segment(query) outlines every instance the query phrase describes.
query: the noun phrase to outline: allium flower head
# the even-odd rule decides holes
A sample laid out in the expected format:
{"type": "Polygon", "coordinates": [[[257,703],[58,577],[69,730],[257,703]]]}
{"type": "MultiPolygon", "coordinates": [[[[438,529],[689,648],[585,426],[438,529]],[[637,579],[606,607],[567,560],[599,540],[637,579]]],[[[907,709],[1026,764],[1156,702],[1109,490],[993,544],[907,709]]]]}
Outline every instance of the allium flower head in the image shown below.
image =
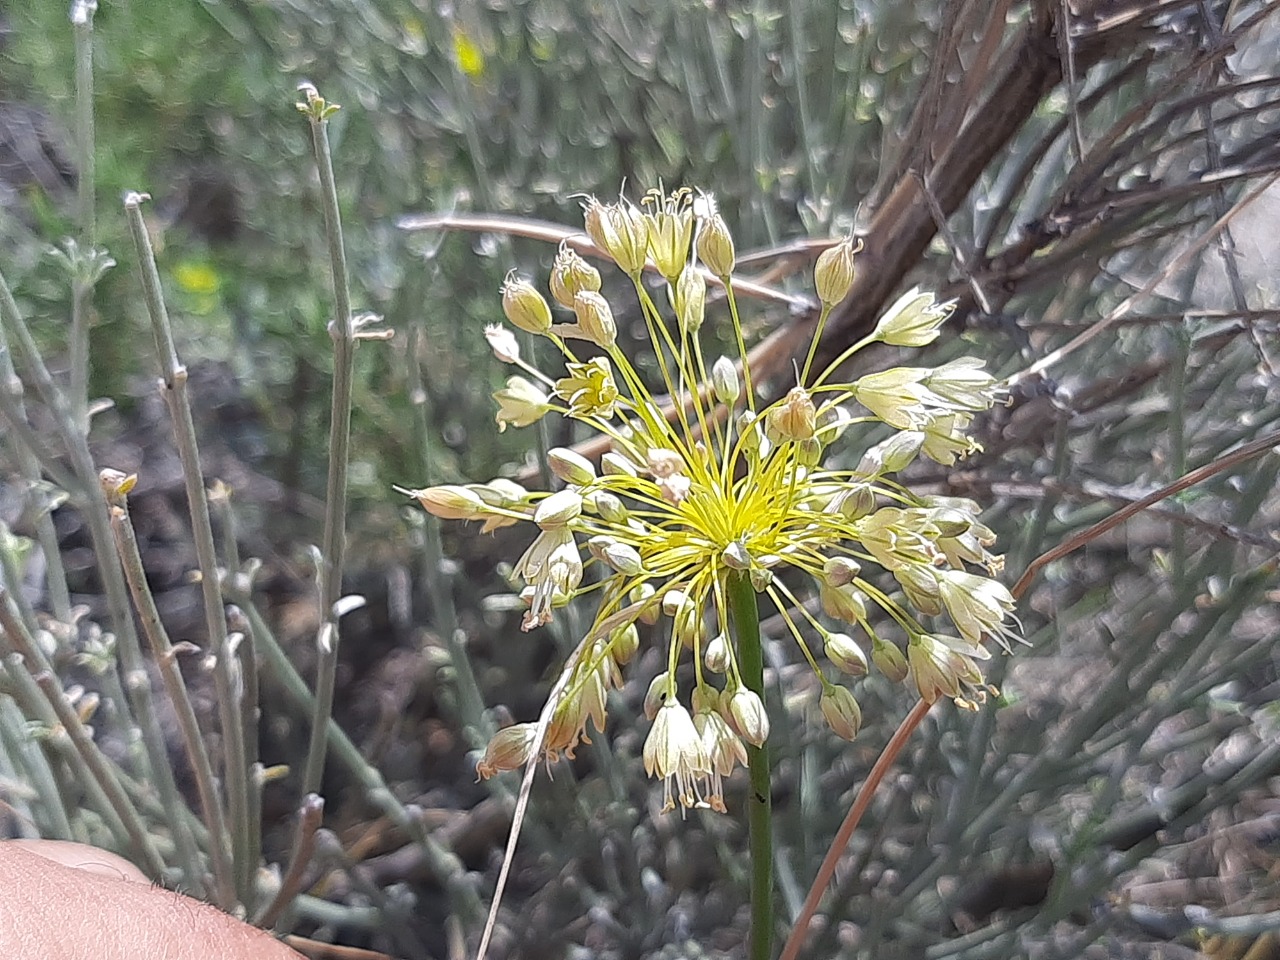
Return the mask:
{"type": "MultiPolygon", "coordinates": [[[[869,337],[850,346],[825,369],[814,369],[814,344],[789,391],[770,402],[758,396],[733,295],[734,245],[726,224],[707,195],[647,193],[640,209],[625,201],[584,203],[585,231],[631,281],[637,303],[625,309],[646,327],[655,362],[636,364],[617,342],[617,321],[625,306],[605,299],[596,269],[564,247],[552,270],[551,291],[573,319],[555,324],[540,292],[514,276],[503,288],[503,307],[513,325],[544,337],[565,370],[546,374],[491,330],[487,335],[501,359],[522,369],[497,396],[499,426],[525,426],[554,411],[607,440],[608,450],[596,462],[566,448],[550,451],[547,464],[563,488],[533,493],[507,481],[406,491],[443,519],[482,520],[488,528],[524,523],[535,535],[513,570],[523,583],[525,631],[549,623],[572,597],[589,591],[596,603],[593,623],[561,673],[540,742],[523,728],[500,733],[482,762],[481,774],[497,772],[534,753],[551,761],[605,724],[605,699],[655,622],[665,666],[649,685],[644,711],[654,724],[642,750],[647,771],[665,782],[666,805],[723,807],[722,781],[770,732],[764,704],[744,683],[727,595],[748,581],[776,613],[821,681],[820,711],[835,733],[852,738],[863,720],[854,692],[827,676],[859,677],[872,668],[896,683],[910,675],[925,699],[947,696],[967,705],[981,698],[984,643],[1018,640],[1011,594],[991,576],[1000,570],[991,531],[977,520],[978,504],[958,498],[919,498],[894,477],[920,456],[947,465],[979,448],[965,432],[975,417],[1003,396],[1001,387],[977,360],[960,359],[938,368],[892,367],[839,383],[834,374],[853,353],[874,342],[909,348],[931,342],[953,307],[916,290],[899,299],[869,337]],[[707,310],[702,258],[711,277],[728,280],[728,339],[738,350],[736,359],[705,355],[703,339],[725,331],[707,310]],[[640,274],[650,262],[667,282],[669,311],[661,310],[640,274]],[[681,690],[679,663],[693,661],[694,688],[681,690]]],[[[819,330],[855,278],[853,239],[828,251],[818,264],[819,330]]]]}

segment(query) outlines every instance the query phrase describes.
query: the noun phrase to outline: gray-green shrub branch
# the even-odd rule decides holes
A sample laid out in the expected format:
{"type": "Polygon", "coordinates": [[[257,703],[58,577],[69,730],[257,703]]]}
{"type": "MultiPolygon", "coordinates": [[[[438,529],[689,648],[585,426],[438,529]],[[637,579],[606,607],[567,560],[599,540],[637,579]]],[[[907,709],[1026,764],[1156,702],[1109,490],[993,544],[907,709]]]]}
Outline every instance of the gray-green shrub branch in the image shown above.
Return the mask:
{"type": "MultiPolygon", "coordinates": [[[[205,621],[215,684],[224,752],[224,772],[230,821],[236,895],[248,907],[253,907],[253,883],[258,864],[248,860],[249,815],[249,772],[246,765],[235,657],[228,644],[225,615],[211,521],[188,392],[188,375],[177,354],[152,247],[141,212],[142,194],[130,193],[125,197],[124,208],[137,256],[161,372],[164,396],[173,424],[175,440],[180,455],[199,570],[205,621]]],[[[215,834],[212,843],[221,843],[221,837],[215,834]]]]}

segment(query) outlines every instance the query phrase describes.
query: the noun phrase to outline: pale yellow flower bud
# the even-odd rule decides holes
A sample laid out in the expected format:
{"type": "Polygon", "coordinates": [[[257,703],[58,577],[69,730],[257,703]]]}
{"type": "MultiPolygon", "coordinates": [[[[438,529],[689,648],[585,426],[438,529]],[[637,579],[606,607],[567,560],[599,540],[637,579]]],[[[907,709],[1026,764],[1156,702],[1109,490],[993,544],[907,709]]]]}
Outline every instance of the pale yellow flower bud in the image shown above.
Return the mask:
{"type": "Polygon", "coordinates": [[[822,578],[829,587],[838,588],[850,583],[859,576],[862,568],[858,562],[850,558],[844,557],[834,557],[826,560],[823,565],[822,578]]]}
{"type": "Polygon", "coordinates": [[[857,472],[867,476],[879,476],[903,470],[914,460],[921,448],[925,439],[925,433],[916,431],[902,430],[866,451],[858,465],[857,472]]]}
{"type": "Polygon", "coordinates": [[[815,288],[820,302],[827,306],[833,306],[843,300],[850,290],[855,276],[854,255],[861,246],[860,241],[856,247],[852,237],[847,237],[818,256],[814,271],[815,288]]]}
{"type": "Polygon", "coordinates": [[[449,520],[468,520],[477,519],[483,516],[485,505],[480,496],[466,487],[455,485],[441,485],[412,492],[424,509],[438,518],[449,520]]]}
{"type": "Polygon", "coordinates": [[[637,618],[642,623],[649,625],[655,624],[661,616],[661,603],[652,584],[646,582],[634,586],[629,593],[629,601],[634,604],[644,604],[637,618]]]}
{"type": "Polygon", "coordinates": [[[944,304],[935,303],[932,295],[912,288],[893,303],[881,318],[875,330],[875,336],[887,344],[906,347],[923,347],[937,339],[941,326],[951,314],[954,308],[954,301],[944,304]]]}
{"type": "Polygon", "coordinates": [[[580,328],[584,336],[591,342],[604,349],[610,349],[616,343],[616,324],[609,304],[600,294],[590,291],[582,291],[575,295],[573,307],[580,328]]]}
{"type": "Polygon", "coordinates": [[[549,450],[547,454],[548,466],[553,474],[566,483],[581,486],[591,483],[596,477],[594,466],[587,458],[569,448],[557,447],[549,450]]]}
{"type": "Polygon", "coordinates": [[[500,406],[495,418],[500,432],[504,432],[507,426],[525,427],[537,422],[551,410],[549,398],[531,382],[524,377],[514,376],[507,379],[505,388],[495,392],[492,397],[500,406]]]}
{"type": "Polygon", "coordinates": [[[875,665],[888,680],[895,683],[901,682],[906,676],[908,672],[908,665],[905,657],[896,645],[873,636],[872,660],[875,665]]]}
{"type": "Polygon", "coordinates": [[[805,467],[813,467],[818,465],[821,460],[823,449],[822,443],[815,436],[795,442],[795,463],[805,467]]]}
{"type": "Polygon", "coordinates": [[[756,593],[764,593],[773,582],[774,576],[771,570],[757,566],[753,566],[748,573],[749,580],[753,588],[756,593]]]}
{"type": "Polygon", "coordinates": [[[828,445],[839,439],[853,422],[853,416],[846,408],[840,405],[828,403],[819,409],[816,418],[817,436],[823,443],[828,445]]]}
{"type": "Polygon", "coordinates": [[[778,442],[787,440],[796,441],[808,440],[814,436],[816,428],[816,408],[807,390],[798,386],[791,389],[781,403],[771,408],[766,415],[766,425],[771,441],[778,442]]]}
{"type": "Polygon", "coordinates": [[[501,507],[510,507],[523,504],[529,492],[518,483],[506,478],[496,478],[485,484],[471,484],[468,488],[477,494],[487,505],[501,507]]]}
{"type": "Polygon", "coordinates": [[[530,757],[538,726],[533,723],[520,723],[503,728],[496,733],[488,743],[484,757],[477,764],[477,775],[483,779],[488,779],[497,773],[516,769],[526,764],[530,757]]]}
{"type": "Polygon", "coordinates": [[[744,452],[762,460],[767,457],[772,445],[761,429],[757,414],[747,409],[738,416],[738,424],[740,436],[740,444],[744,452]]]}
{"type": "Polygon", "coordinates": [[[853,637],[846,633],[831,633],[826,636],[824,643],[824,654],[831,663],[842,672],[856,677],[865,675],[868,671],[868,663],[866,655],[853,637]]]}
{"type": "Polygon", "coordinates": [[[550,276],[550,289],[554,299],[562,306],[573,310],[575,294],[585,291],[598,292],[601,288],[601,277],[599,272],[565,243],[562,243],[553,264],[550,276]]]}
{"type": "Polygon", "coordinates": [[[829,684],[824,687],[820,702],[820,709],[828,725],[837,736],[850,741],[854,740],[860,728],[862,720],[860,708],[851,691],[841,685],[829,684]]]}
{"type": "Polygon", "coordinates": [[[616,541],[612,541],[604,546],[601,559],[616,571],[627,576],[634,576],[643,572],[643,563],[639,552],[633,547],[627,544],[616,541]]]}
{"type": "Polygon", "coordinates": [[[687,605],[691,603],[688,596],[685,592],[680,590],[668,590],[662,595],[661,606],[662,613],[668,616],[674,616],[687,605]]]}
{"type": "Polygon", "coordinates": [[[824,584],[819,587],[819,597],[822,609],[828,616],[849,623],[860,623],[866,620],[866,610],[862,592],[857,588],[848,584],[837,587],[828,586],[824,584]]]}
{"type": "Polygon", "coordinates": [[[563,528],[582,513],[583,500],[580,494],[573,490],[566,489],[550,495],[538,504],[533,517],[535,523],[544,530],[563,528]]]}
{"type": "Polygon", "coordinates": [[[484,335],[492,351],[497,359],[505,363],[517,363],[520,355],[518,344],[514,335],[506,328],[496,324],[485,326],[484,335]]]}
{"type": "Polygon", "coordinates": [[[623,524],[627,519],[628,513],[620,498],[606,491],[595,491],[590,495],[588,502],[598,515],[607,522],[615,524],[623,524]]]}
{"type": "Polygon", "coordinates": [[[848,520],[858,520],[872,513],[876,507],[876,498],[874,490],[869,483],[857,483],[852,485],[833,500],[830,508],[837,511],[848,520]]]}
{"type": "Polygon", "coordinates": [[[931,616],[939,615],[942,611],[942,605],[940,601],[940,587],[932,567],[924,564],[908,563],[894,569],[893,574],[902,587],[909,602],[921,613],[931,616]]]}
{"type": "Polygon", "coordinates": [[[768,738],[770,730],[770,723],[762,700],[756,693],[745,687],[740,686],[720,704],[724,717],[734,731],[751,745],[758,747],[763,745],[768,738]]]}
{"type": "Polygon", "coordinates": [[[615,451],[609,451],[602,456],[601,463],[602,473],[607,476],[628,476],[634,478],[639,476],[639,469],[630,459],[615,451]]]}
{"type": "Polygon", "coordinates": [[[630,662],[635,656],[638,651],[639,643],[639,632],[633,622],[610,633],[610,653],[615,663],[620,666],[630,662]]]}
{"type": "Polygon", "coordinates": [[[648,244],[648,224],[644,216],[631,204],[620,200],[617,204],[604,205],[591,196],[584,205],[584,224],[588,234],[596,245],[607,253],[627,275],[636,277],[643,268],[646,262],[648,244]]]}
{"type": "Polygon", "coordinates": [[[709,640],[703,651],[704,665],[710,671],[723,674],[727,671],[731,661],[729,644],[726,634],[722,632],[709,640]]]}
{"type": "Polygon", "coordinates": [[[544,334],[550,330],[552,323],[550,308],[545,299],[528,280],[520,278],[513,269],[508,275],[501,289],[503,310],[508,320],[518,328],[534,334],[544,334]]]}
{"type": "Polygon", "coordinates": [[[711,273],[722,280],[732,275],[736,265],[736,253],[733,239],[725,221],[719,213],[714,213],[701,222],[696,246],[699,258],[711,273]]]}
{"type": "Polygon", "coordinates": [[[714,395],[718,402],[731,407],[739,398],[741,394],[741,388],[736,365],[726,357],[721,356],[713,363],[711,376],[714,395]]]}
{"type": "Polygon", "coordinates": [[[678,321],[681,333],[686,336],[692,336],[698,332],[704,321],[706,301],[706,284],[699,270],[691,268],[684,269],[672,291],[672,305],[678,321]]]}

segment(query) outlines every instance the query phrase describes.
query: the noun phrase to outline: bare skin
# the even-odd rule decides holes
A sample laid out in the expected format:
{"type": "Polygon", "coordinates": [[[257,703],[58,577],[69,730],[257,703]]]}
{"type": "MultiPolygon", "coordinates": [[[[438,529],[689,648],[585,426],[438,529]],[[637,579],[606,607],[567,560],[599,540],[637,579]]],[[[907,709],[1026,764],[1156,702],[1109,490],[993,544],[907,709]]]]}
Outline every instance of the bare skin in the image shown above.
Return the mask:
{"type": "Polygon", "coordinates": [[[12,960],[300,960],[299,954],[265,934],[208,905],[150,884],[135,867],[115,855],[84,845],[51,841],[0,841],[0,956],[12,960]]]}

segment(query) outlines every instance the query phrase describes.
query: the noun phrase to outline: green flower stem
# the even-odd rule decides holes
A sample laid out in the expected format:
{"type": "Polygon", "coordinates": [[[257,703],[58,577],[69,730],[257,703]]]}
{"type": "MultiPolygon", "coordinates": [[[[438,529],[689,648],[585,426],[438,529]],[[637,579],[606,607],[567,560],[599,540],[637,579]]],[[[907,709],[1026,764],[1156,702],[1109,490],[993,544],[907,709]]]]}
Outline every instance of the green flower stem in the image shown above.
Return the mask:
{"type": "Polygon", "coordinates": [[[311,736],[306,760],[303,794],[318,793],[321,789],[338,665],[339,627],[336,605],[340,598],[345,549],[345,523],[352,394],[356,337],[350,302],[349,285],[338,198],[326,120],[335,107],[325,105],[314,90],[308,90],[308,117],[320,182],[334,293],[334,317],[329,326],[334,351],[326,509],[319,570],[319,582],[322,620],[317,640],[320,653],[311,736]]]}
{"type": "MultiPolygon", "coordinates": [[[[751,910],[752,922],[748,957],[752,960],[770,960],[772,951],[773,911],[773,881],[771,815],[771,786],[768,742],[759,747],[747,746],[751,790],[748,800],[748,817],[751,866],[751,910]]],[[[730,617],[736,641],[741,676],[744,684],[764,701],[765,696],[762,646],[756,594],[746,574],[735,571],[728,577],[726,591],[730,617]]]]}

